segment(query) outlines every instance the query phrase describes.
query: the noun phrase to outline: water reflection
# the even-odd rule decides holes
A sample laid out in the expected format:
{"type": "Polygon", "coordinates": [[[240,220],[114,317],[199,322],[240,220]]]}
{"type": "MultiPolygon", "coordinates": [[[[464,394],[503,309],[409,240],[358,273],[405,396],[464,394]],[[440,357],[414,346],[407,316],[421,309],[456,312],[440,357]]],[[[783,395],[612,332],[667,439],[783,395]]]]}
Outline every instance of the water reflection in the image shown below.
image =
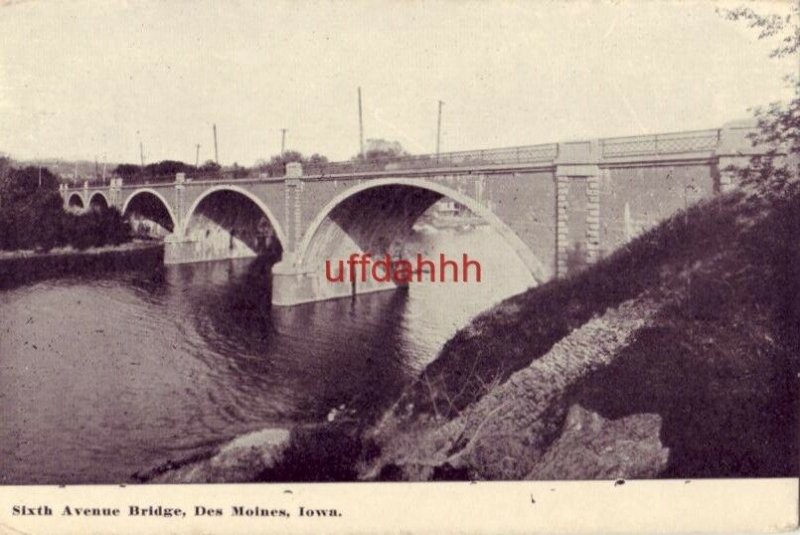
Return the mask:
{"type": "Polygon", "coordinates": [[[467,285],[457,283],[413,284],[408,289],[284,308],[269,306],[271,259],[222,261],[54,280],[0,292],[0,407],[4,421],[0,429],[0,478],[7,483],[117,482],[127,480],[133,472],[160,462],[185,455],[255,428],[322,420],[331,408],[343,404],[363,416],[390,403],[404,386],[433,357],[448,338],[479,311],[532,283],[520,261],[498,249],[496,236],[484,227],[469,233],[446,232],[418,237],[422,246],[454,256],[467,252],[482,263],[484,282],[467,285]]]}

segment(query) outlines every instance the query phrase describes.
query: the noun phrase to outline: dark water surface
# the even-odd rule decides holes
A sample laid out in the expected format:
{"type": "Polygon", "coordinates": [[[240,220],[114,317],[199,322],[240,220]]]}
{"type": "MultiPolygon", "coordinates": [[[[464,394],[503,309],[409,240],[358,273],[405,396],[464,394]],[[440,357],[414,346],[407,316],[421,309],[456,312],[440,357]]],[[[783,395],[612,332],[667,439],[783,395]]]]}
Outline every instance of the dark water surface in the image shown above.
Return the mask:
{"type": "Polygon", "coordinates": [[[270,306],[269,263],[262,259],[229,261],[68,276],[0,291],[0,483],[95,483],[128,481],[133,473],[170,459],[178,459],[253,429],[323,420],[332,408],[344,404],[363,418],[391,402],[407,382],[435,357],[442,345],[474,315],[494,303],[527,287],[533,281],[516,258],[497,244],[499,239],[486,226],[467,233],[444,232],[425,238],[427,249],[458,257],[465,251],[482,263],[484,279],[480,284],[416,284],[401,290],[285,308],[270,306]]]}

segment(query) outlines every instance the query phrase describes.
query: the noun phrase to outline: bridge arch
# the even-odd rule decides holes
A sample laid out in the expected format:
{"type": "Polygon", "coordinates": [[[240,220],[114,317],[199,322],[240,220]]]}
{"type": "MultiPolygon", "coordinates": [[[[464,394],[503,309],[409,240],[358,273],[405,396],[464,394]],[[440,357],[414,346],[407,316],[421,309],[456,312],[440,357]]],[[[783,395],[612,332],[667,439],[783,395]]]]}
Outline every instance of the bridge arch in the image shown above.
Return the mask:
{"type": "Polygon", "coordinates": [[[89,207],[93,209],[106,209],[110,207],[110,203],[108,198],[103,192],[99,192],[99,191],[92,194],[89,201],[89,207]]]}
{"type": "MultiPolygon", "coordinates": [[[[270,209],[259,197],[246,189],[239,186],[224,184],[209,188],[196,198],[188,210],[183,220],[183,226],[180,233],[183,238],[191,238],[190,234],[194,231],[193,223],[204,204],[208,204],[209,200],[216,196],[221,199],[228,198],[228,202],[234,202],[235,197],[242,197],[248,200],[267,221],[282,250],[286,245],[286,236],[279,222],[270,209]]],[[[223,225],[231,221],[217,223],[223,225]]]]}
{"type": "Polygon", "coordinates": [[[163,195],[157,191],[151,188],[142,188],[136,190],[128,197],[123,205],[122,214],[126,217],[132,217],[137,209],[144,208],[143,212],[151,212],[149,213],[144,213],[145,218],[151,218],[164,230],[156,234],[170,233],[175,232],[178,228],[177,220],[173,211],[169,203],[163,195]],[[140,204],[144,206],[136,206],[140,204]]]}
{"type": "Polygon", "coordinates": [[[74,210],[82,210],[85,208],[85,204],[82,195],[76,192],[70,195],[68,199],[67,206],[74,210]]]}
{"type": "Polygon", "coordinates": [[[434,194],[421,202],[430,202],[427,206],[416,208],[417,218],[435,202],[443,198],[448,198],[466,207],[473,213],[490,225],[512,249],[533,276],[537,284],[546,280],[546,273],[541,262],[532,251],[516,234],[513,230],[487,207],[470,197],[450,187],[422,179],[400,178],[380,178],[367,181],[346,190],[335,197],[320,211],[310,224],[297,248],[296,259],[297,265],[303,265],[308,262],[310,254],[315,247],[315,242],[320,241],[319,234],[325,223],[338,207],[349,200],[372,190],[389,187],[411,188],[434,194]]]}

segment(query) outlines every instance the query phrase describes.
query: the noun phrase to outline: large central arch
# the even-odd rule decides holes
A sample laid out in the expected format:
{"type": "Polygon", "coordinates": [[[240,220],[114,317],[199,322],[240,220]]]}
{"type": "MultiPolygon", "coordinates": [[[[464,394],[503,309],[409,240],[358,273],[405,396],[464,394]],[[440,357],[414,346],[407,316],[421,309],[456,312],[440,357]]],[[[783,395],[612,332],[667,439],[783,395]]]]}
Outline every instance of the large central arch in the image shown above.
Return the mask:
{"type": "MultiPolygon", "coordinates": [[[[340,207],[349,201],[379,188],[406,188],[420,192],[420,194],[405,197],[401,202],[407,203],[401,209],[406,211],[403,215],[412,223],[434,203],[444,197],[452,200],[466,207],[489,224],[503,239],[510,247],[530,272],[538,284],[546,280],[545,271],[541,262],[530,249],[505,222],[501,220],[487,207],[470,197],[447,186],[421,179],[393,178],[383,178],[370,180],[348,189],[335,197],[317,214],[297,247],[296,262],[298,266],[307,266],[313,253],[319,250],[320,241],[326,239],[323,235],[327,223],[340,207]]],[[[374,221],[375,227],[380,227],[381,221],[374,221]]],[[[391,198],[386,204],[391,205],[391,198]]],[[[395,213],[399,207],[394,206],[395,213]]]]}
{"type": "Polygon", "coordinates": [[[194,253],[195,260],[214,260],[252,256],[262,253],[276,245],[283,251],[286,241],[284,231],[268,206],[254,194],[243,188],[232,185],[220,185],[209,188],[192,203],[186,215],[180,237],[187,242],[196,244],[197,249],[194,253]]]}

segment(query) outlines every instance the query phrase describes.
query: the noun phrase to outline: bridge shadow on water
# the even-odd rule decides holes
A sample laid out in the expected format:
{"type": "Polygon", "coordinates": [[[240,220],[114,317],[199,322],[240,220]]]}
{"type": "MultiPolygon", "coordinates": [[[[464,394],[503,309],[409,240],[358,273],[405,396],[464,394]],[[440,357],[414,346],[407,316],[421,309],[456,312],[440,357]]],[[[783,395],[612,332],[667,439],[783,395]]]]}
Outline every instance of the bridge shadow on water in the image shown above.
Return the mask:
{"type": "Polygon", "coordinates": [[[168,275],[171,285],[182,290],[172,297],[183,302],[182,309],[191,311],[195,330],[209,351],[198,351],[196,355],[206,360],[220,381],[234,382],[238,397],[252,396],[252,402],[265,401],[271,406],[255,410],[271,421],[319,421],[335,408],[360,419],[367,419],[377,415],[387,404],[394,400],[414,372],[408,365],[401,321],[408,302],[408,291],[398,290],[287,307],[276,307],[271,304],[271,268],[281,256],[273,251],[255,258],[172,266],[168,275]]]}

